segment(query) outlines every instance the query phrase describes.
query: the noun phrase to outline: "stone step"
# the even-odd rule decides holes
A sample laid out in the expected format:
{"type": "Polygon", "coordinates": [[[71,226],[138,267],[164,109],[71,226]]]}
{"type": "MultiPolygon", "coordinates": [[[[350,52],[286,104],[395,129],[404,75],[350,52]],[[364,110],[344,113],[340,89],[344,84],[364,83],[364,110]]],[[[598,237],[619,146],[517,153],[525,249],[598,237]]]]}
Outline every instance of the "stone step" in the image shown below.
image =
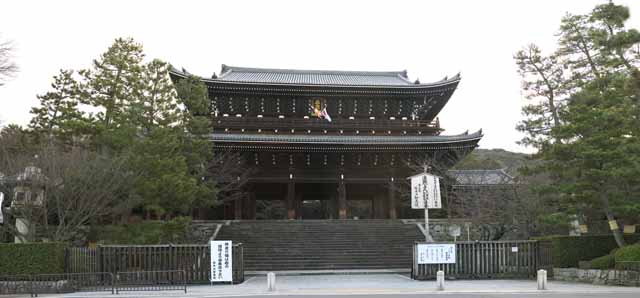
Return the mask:
{"type": "MultiPolygon", "coordinates": [[[[415,225],[407,225],[397,220],[310,220],[294,221],[278,220],[276,221],[234,221],[229,225],[224,225],[217,236],[218,240],[230,240],[243,243],[245,271],[319,270],[380,269],[394,269],[401,268],[410,269],[413,243],[424,238],[415,225]]],[[[201,231],[206,230],[201,226],[201,231]]]]}

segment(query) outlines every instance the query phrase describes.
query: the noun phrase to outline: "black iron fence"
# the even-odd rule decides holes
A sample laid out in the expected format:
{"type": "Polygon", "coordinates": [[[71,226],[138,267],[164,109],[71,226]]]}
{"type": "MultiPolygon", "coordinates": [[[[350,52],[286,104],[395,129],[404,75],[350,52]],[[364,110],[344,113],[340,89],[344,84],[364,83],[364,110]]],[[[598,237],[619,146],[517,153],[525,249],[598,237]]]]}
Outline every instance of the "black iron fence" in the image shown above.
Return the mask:
{"type": "Polygon", "coordinates": [[[418,264],[418,245],[428,243],[415,243],[412,272],[412,278],[420,280],[435,279],[437,271],[444,270],[446,278],[467,279],[512,278],[534,278],[538,269],[546,269],[549,275],[552,276],[551,244],[535,241],[481,241],[476,242],[455,242],[455,259],[453,263],[445,264],[418,264]]]}
{"type": "Polygon", "coordinates": [[[187,285],[185,277],[185,271],[181,270],[168,270],[166,271],[145,271],[123,272],[118,272],[116,276],[116,283],[115,288],[116,294],[123,291],[150,291],[173,290],[182,290],[187,294],[187,285]]]}
{"type": "MultiPolygon", "coordinates": [[[[93,271],[108,272],[115,274],[121,272],[159,271],[183,271],[185,282],[189,284],[209,283],[211,262],[209,245],[205,244],[197,245],[113,245],[99,246],[95,248],[67,248],[66,272],[89,272],[93,271]]],[[[244,281],[243,245],[239,243],[233,244],[232,255],[233,283],[240,283],[244,281]]]]}
{"type": "Polygon", "coordinates": [[[615,263],[614,280],[614,284],[622,285],[635,286],[640,286],[640,262],[636,261],[620,261],[615,263]]]}

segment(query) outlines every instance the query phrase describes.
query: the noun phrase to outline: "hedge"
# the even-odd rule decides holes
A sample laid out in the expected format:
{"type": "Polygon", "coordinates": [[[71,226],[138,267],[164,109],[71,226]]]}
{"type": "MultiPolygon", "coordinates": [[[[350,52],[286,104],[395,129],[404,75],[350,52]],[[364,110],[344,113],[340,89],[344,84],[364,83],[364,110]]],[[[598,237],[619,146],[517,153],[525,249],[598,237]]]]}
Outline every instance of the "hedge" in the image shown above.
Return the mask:
{"type": "Polygon", "coordinates": [[[603,256],[593,259],[590,263],[590,269],[599,269],[604,270],[614,268],[615,264],[615,259],[614,255],[610,254],[603,256]]]}
{"type": "Polygon", "coordinates": [[[65,250],[66,244],[60,243],[25,243],[23,244],[0,244],[0,275],[35,274],[58,273],[64,273],[65,250]]]}
{"type": "Polygon", "coordinates": [[[619,249],[615,252],[615,261],[618,262],[640,262],[640,244],[636,244],[634,245],[630,245],[623,247],[619,249]]]}
{"type": "MultiPolygon", "coordinates": [[[[578,267],[578,261],[586,261],[609,254],[614,249],[618,247],[612,235],[588,235],[584,236],[555,236],[535,238],[535,240],[547,240],[552,242],[552,254],[554,267],[565,268],[578,267]]],[[[626,243],[634,243],[640,240],[640,235],[635,235],[625,236],[626,243]]]]}

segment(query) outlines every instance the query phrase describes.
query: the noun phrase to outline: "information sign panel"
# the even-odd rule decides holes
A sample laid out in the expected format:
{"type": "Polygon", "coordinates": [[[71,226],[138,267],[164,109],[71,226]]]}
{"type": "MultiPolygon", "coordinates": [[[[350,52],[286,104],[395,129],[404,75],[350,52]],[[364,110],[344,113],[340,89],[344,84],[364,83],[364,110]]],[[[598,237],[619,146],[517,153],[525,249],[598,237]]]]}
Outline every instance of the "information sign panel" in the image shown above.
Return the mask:
{"type": "Polygon", "coordinates": [[[456,249],[455,244],[418,244],[417,248],[418,260],[418,264],[452,264],[456,262],[456,249]]]}
{"type": "Polygon", "coordinates": [[[233,282],[232,265],[232,241],[210,241],[211,259],[211,265],[210,282],[233,282]]]}

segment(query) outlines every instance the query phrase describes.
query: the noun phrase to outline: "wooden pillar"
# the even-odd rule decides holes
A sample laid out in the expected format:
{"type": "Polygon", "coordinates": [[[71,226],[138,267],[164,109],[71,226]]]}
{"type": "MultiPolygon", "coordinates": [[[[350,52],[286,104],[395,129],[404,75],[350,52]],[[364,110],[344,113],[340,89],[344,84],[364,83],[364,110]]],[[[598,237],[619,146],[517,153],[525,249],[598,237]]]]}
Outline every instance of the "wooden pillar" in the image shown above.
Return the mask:
{"type": "Polygon", "coordinates": [[[301,192],[297,192],[295,195],[295,207],[296,217],[299,219],[301,219],[302,214],[303,202],[303,197],[301,192]]]}
{"type": "Polygon", "coordinates": [[[344,182],[345,181],[340,181],[338,187],[338,218],[341,219],[346,219],[347,217],[347,212],[346,191],[346,186],[344,182]]]}
{"type": "Polygon", "coordinates": [[[251,219],[255,220],[256,218],[256,200],[255,191],[254,193],[253,191],[249,193],[248,212],[248,218],[251,219]]]}
{"type": "Polygon", "coordinates": [[[378,219],[382,219],[386,218],[387,208],[386,210],[385,205],[384,194],[376,194],[374,195],[373,204],[373,218],[378,219]]]}
{"type": "Polygon", "coordinates": [[[396,196],[395,185],[393,179],[389,182],[388,189],[388,202],[389,218],[392,219],[397,219],[396,204],[395,194],[396,196]]]}
{"type": "Polygon", "coordinates": [[[288,182],[287,193],[286,201],[287,211],[287,218],[290,219],[295,219],[296,217],[295,195],[295,184],[292,180],[288,182]]]}
{"type": "Polygon", "coordinates": [[[239,198],[234,201],[234,219],[238,220],[242,219],[242,200],[243,202],[244,198],[239,198]]]}

